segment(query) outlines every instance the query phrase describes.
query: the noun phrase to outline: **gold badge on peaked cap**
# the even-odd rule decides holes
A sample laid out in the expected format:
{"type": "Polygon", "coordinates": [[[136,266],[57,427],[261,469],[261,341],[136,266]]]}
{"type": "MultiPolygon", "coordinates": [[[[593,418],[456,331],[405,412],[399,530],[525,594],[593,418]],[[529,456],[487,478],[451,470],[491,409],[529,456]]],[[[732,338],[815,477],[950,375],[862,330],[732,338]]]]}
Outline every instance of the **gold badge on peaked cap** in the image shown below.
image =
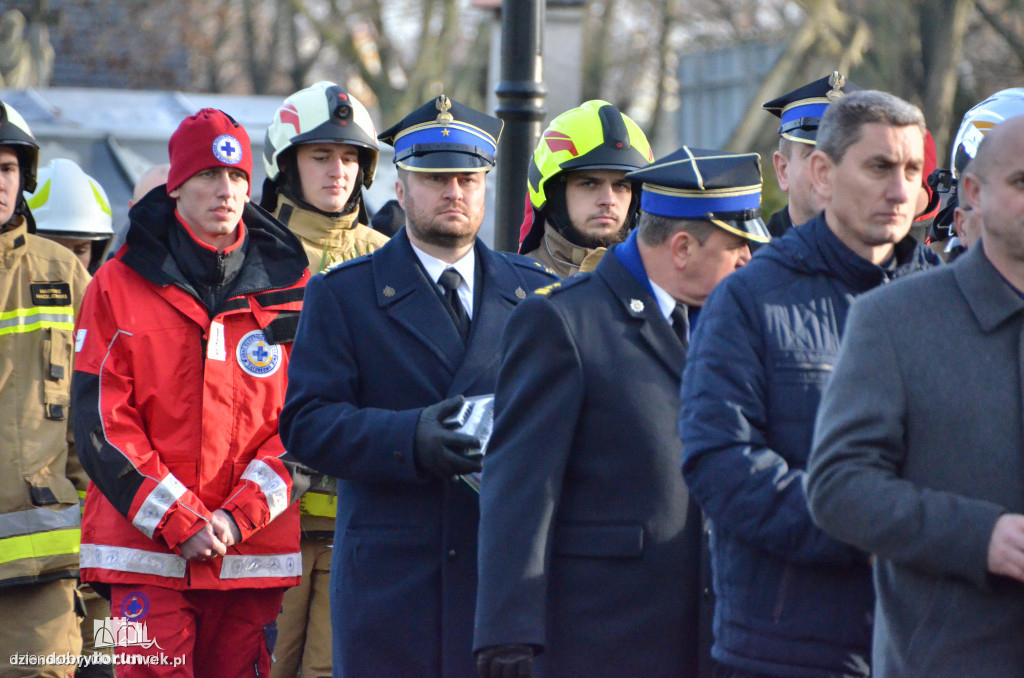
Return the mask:
{"type": "Polygon", "coordinates": [[[451,101],[446,95],[442,94],[437,97],[435,105],[438,111],[440,111],[436,119],[437,122],[443,125],[451,124],[454,120],[454,118],[450,112],[451,105],[451,101]]]}
{"type": "Polygon", "coordinates": [[[835,101],[846,95],[841,89],[846,85],[846,78],[838,71],[833,71],[829,78],[828,82],[831,88],[826,94],[826,98],[830,101],[835,101]]]}

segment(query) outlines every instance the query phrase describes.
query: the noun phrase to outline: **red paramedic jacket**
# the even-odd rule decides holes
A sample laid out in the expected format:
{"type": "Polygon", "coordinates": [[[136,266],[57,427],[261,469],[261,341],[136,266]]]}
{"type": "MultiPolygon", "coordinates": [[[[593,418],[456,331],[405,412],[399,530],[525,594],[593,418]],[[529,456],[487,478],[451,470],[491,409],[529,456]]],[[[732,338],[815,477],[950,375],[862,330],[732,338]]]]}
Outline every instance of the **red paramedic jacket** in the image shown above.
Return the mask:
{"type": "Polygon", "coordinates": [[[155,190],[132,209],[129,239],[116,257],[102,266],[87,289],[76,327],[73,396],[74,427],[80,459],[90,477],[82,524],[81,576],[84,581],[124,584],[150,584],[179,590],[288,587],[297,584],[301,573],[299,514],[293,469],[278,434],[278,418],[285,396],[288,360],[308,272],[306,256],[298,240],[262,210],[247,204],[243,216],[244,257],[231,291],[212,319],[172,256],[171,228],[179,228],[172,200],[155,190]],[[243,538],[223,556],[204,561],[185,561],[179,546],[203,527],[217,508],[231,512],[243,538]]]}

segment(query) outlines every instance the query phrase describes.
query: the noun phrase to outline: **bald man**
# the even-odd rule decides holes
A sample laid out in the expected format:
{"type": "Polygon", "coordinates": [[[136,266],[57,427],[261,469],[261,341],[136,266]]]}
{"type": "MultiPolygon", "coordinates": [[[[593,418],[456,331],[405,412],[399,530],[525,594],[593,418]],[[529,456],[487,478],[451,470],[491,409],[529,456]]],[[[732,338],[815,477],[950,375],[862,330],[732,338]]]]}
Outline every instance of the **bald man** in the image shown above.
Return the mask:
{"type": "MultiPolygon", "coordinates": [[[[132,196],[128,203],[129,211],[132,206],[153,189],[166,183],[170,167],[169,162],[150,166],[139,178],[134,187],[132,196]]],[[[109,259],[124,245],[129,223],[125,224],[119,227],[115,227],[115,235],[111,240],[103,259],[109,259]]]]}
{"type": "Polygon", "coordinates": [[[132,198],[129,204],[129,208],[148,193],[152,189],[166,183],[170,167],[169,162],[152,166],[142,174],[134,188],[132,198]]]}
{"type": "Polygon", "coordinates": [[[981,238],[954,263],[877,289],[853,302],[835,369],[823,394],[817,420],[807,490],[814,521],[830,535],[874,555],[876,602],[872,676],[959,676],[984,674],[995,676],[1019,675],[1024,662],[1024,405],[1023,343],[1024,325],[1024,116],[1000,123],[987,134],[961,183],[964,197],[978,215],[981,238]],[[957,375],[933,368],[935,355],[959,355],[957,375]]]}

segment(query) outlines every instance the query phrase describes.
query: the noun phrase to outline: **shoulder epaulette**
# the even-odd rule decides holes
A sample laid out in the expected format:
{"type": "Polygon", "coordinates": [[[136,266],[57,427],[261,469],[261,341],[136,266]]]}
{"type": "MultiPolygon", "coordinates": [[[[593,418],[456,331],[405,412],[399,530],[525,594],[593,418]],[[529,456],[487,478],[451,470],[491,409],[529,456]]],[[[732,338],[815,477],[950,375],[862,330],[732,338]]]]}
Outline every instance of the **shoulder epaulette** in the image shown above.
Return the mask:
{"type": "Polygon", "coordinates": [[[545,296],[550,294],[555,291],[562,286],[561,281],[540,288],[534,291],[534,294],[545,296]]]}
{"type": "Polygon", "coordinates": [[[321,272],[324,275],[328,275],[343,269],[356,266],[370,261],[372,254],[366,255],[343,261],[337,261],[332,263],[321,272]]]}
{"type": "Polygon", "coordinates": [[[525,255],[521,255],[513,253],[505,253],[509,255],[509,260],[514,264],[526,269],[534,271],[543,271],[551,275],[556,275],[555,271],[535,259],[525,255]]]}
{"type": "Polygon", "coordinates": [[[590,275],[581,275],[577,274],[533,291],[536,294],[546,296],[559,293],[582,283],[589,279],[590,275]]]}

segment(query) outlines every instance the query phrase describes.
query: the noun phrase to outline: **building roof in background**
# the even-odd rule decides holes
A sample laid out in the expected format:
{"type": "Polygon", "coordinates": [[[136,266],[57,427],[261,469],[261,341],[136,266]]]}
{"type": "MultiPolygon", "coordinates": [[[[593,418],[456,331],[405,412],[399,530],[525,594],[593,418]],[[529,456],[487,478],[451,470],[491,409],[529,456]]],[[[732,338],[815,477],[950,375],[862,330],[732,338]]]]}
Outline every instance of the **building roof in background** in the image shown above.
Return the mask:
{"type": "MultiPolygon", "coordinates": [[[[25,119],[40,144],[40,167],[57,157],[74,160],[103,186],[110,199],[115,225],[127,221],[127,204],[138,177],[152,165],[168,161],[167,141],[182,119],[205,107],[220,108],[243,125],[251,138],[254,166],[251,182],[254,202],[258,199],[266,175],[260,157],[267,128],[283,98],[275,96],[237,95],[89,88],[46,88],[23,90],[0,89],[0,100],[13,106],[25,119]]],[[[373,212],[393,196],[394,172],[388,148],[383,147],[377,177],[367,196],[368,208],[373,212]]]]}

